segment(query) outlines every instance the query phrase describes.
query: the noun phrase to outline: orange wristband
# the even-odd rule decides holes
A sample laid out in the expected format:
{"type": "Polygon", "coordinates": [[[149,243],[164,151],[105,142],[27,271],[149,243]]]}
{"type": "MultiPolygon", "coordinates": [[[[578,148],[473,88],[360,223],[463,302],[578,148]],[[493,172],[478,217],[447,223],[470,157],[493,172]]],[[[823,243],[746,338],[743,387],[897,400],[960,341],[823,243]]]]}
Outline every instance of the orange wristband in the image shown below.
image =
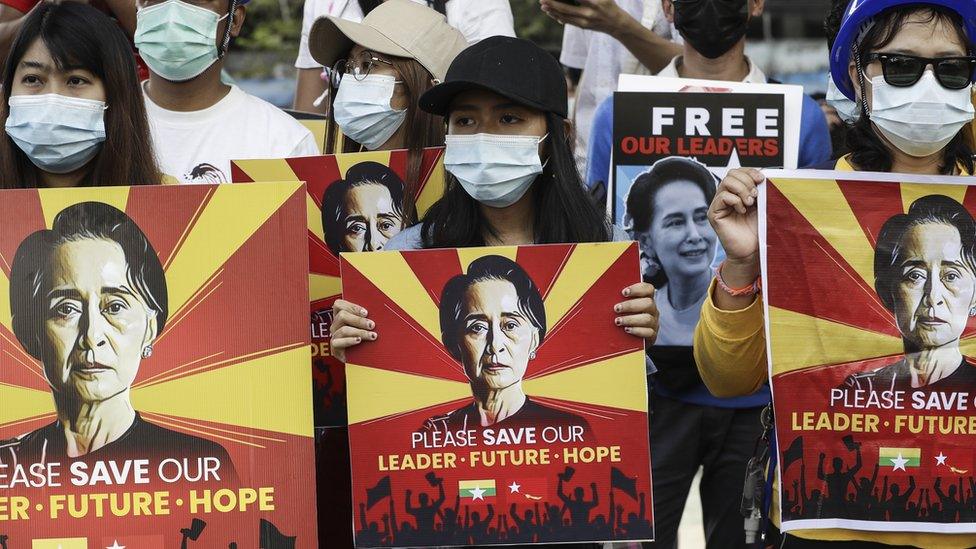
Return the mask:
{"type": "Polygon", "coordinates": [[[718,287],[722,289],[725,293],[734,297],[752,296],[760,293],[762,288],[761,281],[761,277],[757,277],[753,283],[747,286],[740,288],[733,288],[727,285],[723,279],[721,273],[722,268],[726,262],[724,260],[716,269],[716,280],[718,287]]]}

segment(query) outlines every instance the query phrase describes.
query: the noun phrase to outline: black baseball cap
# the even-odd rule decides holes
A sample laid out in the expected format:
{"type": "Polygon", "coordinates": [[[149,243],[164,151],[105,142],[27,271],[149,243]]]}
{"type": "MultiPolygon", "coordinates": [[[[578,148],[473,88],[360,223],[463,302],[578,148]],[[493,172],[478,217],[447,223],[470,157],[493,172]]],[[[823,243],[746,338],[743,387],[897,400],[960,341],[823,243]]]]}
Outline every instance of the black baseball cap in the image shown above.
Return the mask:
{"type": "Polygon", "coordinates": [[[550,54],[529,40],[502,36],[494,36],[483,40],[463,50],[450,65],[444,81],[430,89],[419,98],[419,105],[424,111],[445,117],[456,94],[473,89],[484,89],[497,93],[523,105],[567,118],[567,88],[564,74],[557,60],[550,54]]]}

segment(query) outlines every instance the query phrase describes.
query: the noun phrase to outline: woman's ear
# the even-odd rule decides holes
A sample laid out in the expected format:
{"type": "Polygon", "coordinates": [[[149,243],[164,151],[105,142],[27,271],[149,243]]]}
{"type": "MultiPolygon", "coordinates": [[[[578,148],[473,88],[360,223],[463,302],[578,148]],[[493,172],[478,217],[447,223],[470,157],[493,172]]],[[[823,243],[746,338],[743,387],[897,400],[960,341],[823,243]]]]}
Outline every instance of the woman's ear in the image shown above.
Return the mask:
{"type": "Polygon", "coordinates": [[[539,336],[540,331],[539,328],[533,328],[532,339],[530,349],[530,353],[533,358],[537,350],[540,345],[539,336]]]}
{"type": "Polygon", "coordinates": [[[640,262],[643,275],[648,278],[655,276],[660,271],[661,267],[652,244],[650,236],[649,231],[639,232],[634,236],[639,245],[640,253],[640,262]]]}
{"type": "MultiPolygon", "coordinates": [[[[854,100],[860,108],[861,104],[861,96],[863,92],[861,85],[862,80],[858,72],[857,63],[852,60],[849,64],[849,76],[855,95],[854,100]]],[[[864,81],[866,82],[867,78],[865,77],[864,81]]],[[[856,51],[855,53],[851,55],[856,55],[856,51]]]]}
{"type": "Polygon", "coordinates": [[[153,344],[158,335],[158,324],[157,320],[158,312],[152,309],[149,309],[149,318],[147,324],[146,334],[143,343],[143,347],[153,344]]]}
{"type": "Polygon", "coordinates": [[[639,244],[640,251],[642,255],[646,255],[648,258],[652,258],[656,257],[650,233],[649,227],[647,231],[636,232],[635,239],[639,244]]]}

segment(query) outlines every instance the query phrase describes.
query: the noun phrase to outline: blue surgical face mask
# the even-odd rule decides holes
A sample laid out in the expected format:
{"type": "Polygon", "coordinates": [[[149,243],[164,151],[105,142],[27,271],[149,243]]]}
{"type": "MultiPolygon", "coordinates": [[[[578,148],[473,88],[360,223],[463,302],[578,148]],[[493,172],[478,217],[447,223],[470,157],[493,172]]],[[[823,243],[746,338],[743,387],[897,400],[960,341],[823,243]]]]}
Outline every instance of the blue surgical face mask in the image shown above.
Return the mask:
{"type": "Polygon", "coordinates": [[[467,193],[481,203],[491,207],[500,208],[511,206],[524,196],[536,178],[544,170],[539,155],[538,145],[547,137],[507,135],[475,134],[471,135],[447,135],[444,161],[445,169],[456,177],[467,193]]]}
{"type": "MultiPolygon", "coordinates": [[[[210,10],[179,0],[168,0],[160,4],[138,10],[134,42],[141,56],[152,71],[168,80],[178,82],[194,79],[212,65],[220,57],[216,43],[217,26],[227,15],[220,17],[210,10]]],[[[228,34],[224,37],[223,48],[227,48],[228,34]]]]}
{"type": "Polygon", "coordinates": [[[106,138],[104,119],[105,103],[101,101],[68,97],[55,94],[10,96],[9,111],[5,126],[6,132],[20,149],[24,152],[35,166],[47,172],[60,174],[74,171],[82,167],[95,157],[106,138]]]}
{"type": "Polygon", "coordinates": [[[406,110],[396,110],[390,105],[397,82],[392,75],[368,75],[362,80],[358,80],[352,75],[346,75],[341,81],[333,107],[333,117],[344,135],[362,145],[369,150],[376,150],[390,139],[401,126],[406,116],[406,110]]]}

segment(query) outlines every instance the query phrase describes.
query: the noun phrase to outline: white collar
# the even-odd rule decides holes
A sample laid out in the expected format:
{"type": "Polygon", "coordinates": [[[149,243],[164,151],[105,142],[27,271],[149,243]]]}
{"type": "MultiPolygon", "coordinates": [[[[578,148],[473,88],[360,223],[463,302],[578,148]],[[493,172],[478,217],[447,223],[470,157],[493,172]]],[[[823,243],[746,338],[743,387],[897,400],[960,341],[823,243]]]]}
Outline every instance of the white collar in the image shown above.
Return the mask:
{"type": "MultiPolygon", "coordinates": [[[[767,77],[759,67],[746,56],[746,60],[749,66],[749,72],[742,82],[749,83],[756,83],[763,84],[767,83],[767,77]]],[[[658,76],[676,78],[680,78],[677,68],[679,62],[682,56],[679,55],[673,58],[667,66],[656,75],[658,76]]]]}

